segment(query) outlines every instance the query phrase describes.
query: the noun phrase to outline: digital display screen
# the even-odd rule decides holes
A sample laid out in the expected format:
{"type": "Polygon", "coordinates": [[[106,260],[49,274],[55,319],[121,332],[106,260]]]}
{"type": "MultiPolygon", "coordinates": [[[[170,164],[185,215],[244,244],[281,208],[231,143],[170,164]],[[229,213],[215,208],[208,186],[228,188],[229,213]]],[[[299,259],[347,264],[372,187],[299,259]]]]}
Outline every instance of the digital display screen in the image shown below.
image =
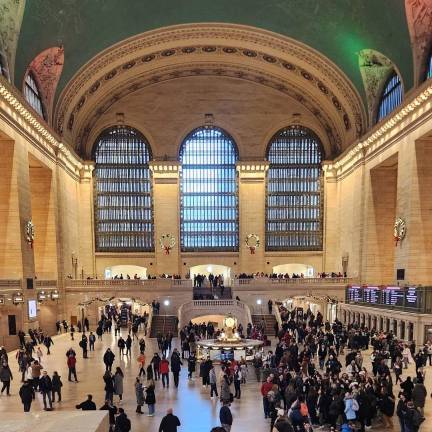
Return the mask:
{"type": "Polygon", "coordinates": [[[404,290],[399,287],[386,287],[382,292],[382,304],[392,306],[403,306],[404,304],[404,290]]]}
{"type": "Polygon", "coordinates": [[[31,318],[36,318],[37,314],[37,305],[36,300],[28,300],[28,316],[31,320],[31,318]]]}
{"type": "Polygon", "coordinates": [[[379,288],[377,287],[372,287],[372,286],[363,289],[363,301],[367,303],[375,304],[379,304],[380,302],[380,297],[381,293],[379,288]]]}
{"type": "Polygon", "coordinates": [[[405,299],[406,297],[406,302],[405,306],[411,308],[418,308],[419,306],[419,299],[417,291],[418,290],[414,287],[408,287],[407,289],[405,299]]]}
{"type": "Polygon", "coordinates": [[[422,290],[415,287],[383,286],[348,286],[346,289],[346,301],[349,303],[355,303],[366,304],[394,308],[406,308],[420,310],[422,303],[422,290]]]}

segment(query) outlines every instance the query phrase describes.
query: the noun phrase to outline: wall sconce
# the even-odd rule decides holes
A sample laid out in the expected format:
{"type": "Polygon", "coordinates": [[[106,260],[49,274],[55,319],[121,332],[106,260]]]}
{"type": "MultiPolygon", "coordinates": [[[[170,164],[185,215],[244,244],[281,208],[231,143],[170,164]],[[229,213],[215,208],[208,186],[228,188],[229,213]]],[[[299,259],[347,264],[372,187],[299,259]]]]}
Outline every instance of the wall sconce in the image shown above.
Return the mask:
{"type": "Polygon", "coordinates": [[[257,299],[256,301],[257,305],[261,305],[262,304],[262,300],[261,299],[257,299]]]}
{"type": "Polygon", "coordinates": [[[6,305],[5,304],[5,298],[4,296],[0,296],[0,306],[6,305]]]}
{"type": "Polygon", "coordinates": [[[13,295],[13,299],[12,299],[14,304],[16,304],[23,303],[24,301],[23,294],[21,293],[17,293],[13,295]]]}
{"type": "Polygon", "coordinates": [[[59,298],[59,294],[58,290],[55,290],[51,292],[51,299],[53,300],[57,300],[59,298]]]}
{"type": "Polygon", "coordinates": [[[167,299],[165,300],[163,301],[165,302],[163,302],[165,306],[169,306],[170,305],[170,301],[167,299]]]}

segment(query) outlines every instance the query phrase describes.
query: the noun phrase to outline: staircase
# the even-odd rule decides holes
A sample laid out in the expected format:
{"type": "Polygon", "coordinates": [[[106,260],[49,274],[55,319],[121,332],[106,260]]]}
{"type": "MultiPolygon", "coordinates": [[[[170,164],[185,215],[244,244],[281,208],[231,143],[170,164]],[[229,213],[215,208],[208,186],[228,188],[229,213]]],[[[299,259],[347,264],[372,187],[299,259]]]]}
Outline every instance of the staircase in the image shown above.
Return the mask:
{"type": "Polygon", "coordinates": [[[213,299],[217,296],[217,299],[232,299],[232,292],[231,287],[225,287],[223,291],[223,296],[222,293],[222,288],[220,287],[213,288],[207,287],[194,287],[193,292],[193,300],[204,300],[213,299]]]}
{"type": "Polygon", "coordinates": [[[276,317],[273,315],[265,314],[259,315],[253,314],[252,317],[252,324],[255,325],[261,325],[262,323],[263,318],[265,322],[265,334],[268,336],[274,336],[274,326],[276,322],[276,317]]]}
{"type": "Polygon", "coordinates": [[[172,332],[175,338],[177,335],[177,316],[165,315],[153,315],[151,324],[151,328],[150,337],[155,338],[159,332],[165,336],[168,332],[172,332]]]}

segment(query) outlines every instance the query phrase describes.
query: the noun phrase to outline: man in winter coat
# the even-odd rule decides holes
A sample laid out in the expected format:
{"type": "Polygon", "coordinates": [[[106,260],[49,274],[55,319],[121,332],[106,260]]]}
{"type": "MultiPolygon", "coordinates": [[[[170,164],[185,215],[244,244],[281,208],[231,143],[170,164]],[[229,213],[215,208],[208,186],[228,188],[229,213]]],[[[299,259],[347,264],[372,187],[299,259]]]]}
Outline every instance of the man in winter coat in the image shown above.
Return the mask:
{"type": "Polygon", "coordinates": [[[224,428],[226,432],[230,432],[232,425],[233,421],[233,417],[229,407],[229,402],[227,401],[223,401],[223,405],[220,410],[219,416],[222,428],[223,427],[224,428]]]}
{"type": "Polygon", "coordinates": [[[131,429],[131,423],[125,412],[123,408],[119,408],[118,410],[119,414],[116,419],[115,422],[115,426],[114,431],[117,432],[129,432],[131,429]]]}
{"type": "Polygon", "coordinates": [[[181,368],[182,363],[178,352],[176,348],[174,350],[171,357],[171,372],[173,373],[174,383],[176,388],[178,387],[179,383],[179,376],[181,368]]]}
{"type": "Polygon", "coordinates": [[[43,397],[44,409],[44,410],[49,411],[53,410],[52,409],[52,382],[50,377],[48,376],[47,371],[43,371],[43,374],[39,382],[39,387],[43,397]],[[47,406],[47,402],[46,400],[48,397],[49,409],[47,406]]]}
{"type": "Polygon", "coordinates": [[[107,349],[103,357],[103,360],[106,367],[106,371],[110,371],[111,372],[113,361],[114,363],[115,354],[110,350],[112,349],[108,348],[107,349]]]}
{"type": "Polygon", "coordinates": [[[24,408],[24,412],[29,412],[31,407],[31,404],[33,400],[34,396],[34,391],[33,387],[28,381],[24,381],[24,382],[20,389],[19,394],[24,408]]]}
{"type": "Polygon", "coordinates": [[[424,385],[423,380],[418,380],[418,382],[416,383],[412,392],[412,400],[414,404],[414,407],[419,410],[420,413],[423,417],[424,413],[424,409],[427,393],[427,391],[424,385]]]}
{"type": "Polygon", "coordinates": [[[181,425],[179,418],[177,416],[173,415],[173,411],[171,408],[167,410],[167,415],[163,417],[163,418],[160,424],[159,431],[160,432],[177,432],[177,428],[181,425]]]}
{"type": "Polygon", "coordinates": [[[12,379],[13,381],[13,376],[10,368],[7,362],[4,362],[0,368],[0,381],[3,383],[1,391],[1,394],[3,394],[3,391],[6,390],[6,393],[9,397],[10,393],[10,383],[12,379]]]}

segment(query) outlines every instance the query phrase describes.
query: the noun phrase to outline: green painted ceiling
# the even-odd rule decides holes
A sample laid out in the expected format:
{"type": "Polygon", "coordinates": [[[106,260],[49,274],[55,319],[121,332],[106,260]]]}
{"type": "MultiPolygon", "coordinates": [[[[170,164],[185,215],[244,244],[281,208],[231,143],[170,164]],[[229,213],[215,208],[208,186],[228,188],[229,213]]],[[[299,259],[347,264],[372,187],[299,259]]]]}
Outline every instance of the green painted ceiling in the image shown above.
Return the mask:
{"type": "Polygon", "coordinates": [[[161,27],[177,24],[200,22],[223,22],[249,25],[265,29],[288,36],[305,43],[327,56],[343,70],[363,96],[364,92],[356,52],[368,48],[381,52],[394,62],[400,70],[407,90],[413,85],[413,70],[411,47],[405,13],[404,0],[151,0],[27,0],[17,51],[15,81],[19,87],[26,67],[38,53],[50,46],[63,44],[65,49],[65,63],[57,95],[81,66],[102,50],[130,36],[161,27]]]}

